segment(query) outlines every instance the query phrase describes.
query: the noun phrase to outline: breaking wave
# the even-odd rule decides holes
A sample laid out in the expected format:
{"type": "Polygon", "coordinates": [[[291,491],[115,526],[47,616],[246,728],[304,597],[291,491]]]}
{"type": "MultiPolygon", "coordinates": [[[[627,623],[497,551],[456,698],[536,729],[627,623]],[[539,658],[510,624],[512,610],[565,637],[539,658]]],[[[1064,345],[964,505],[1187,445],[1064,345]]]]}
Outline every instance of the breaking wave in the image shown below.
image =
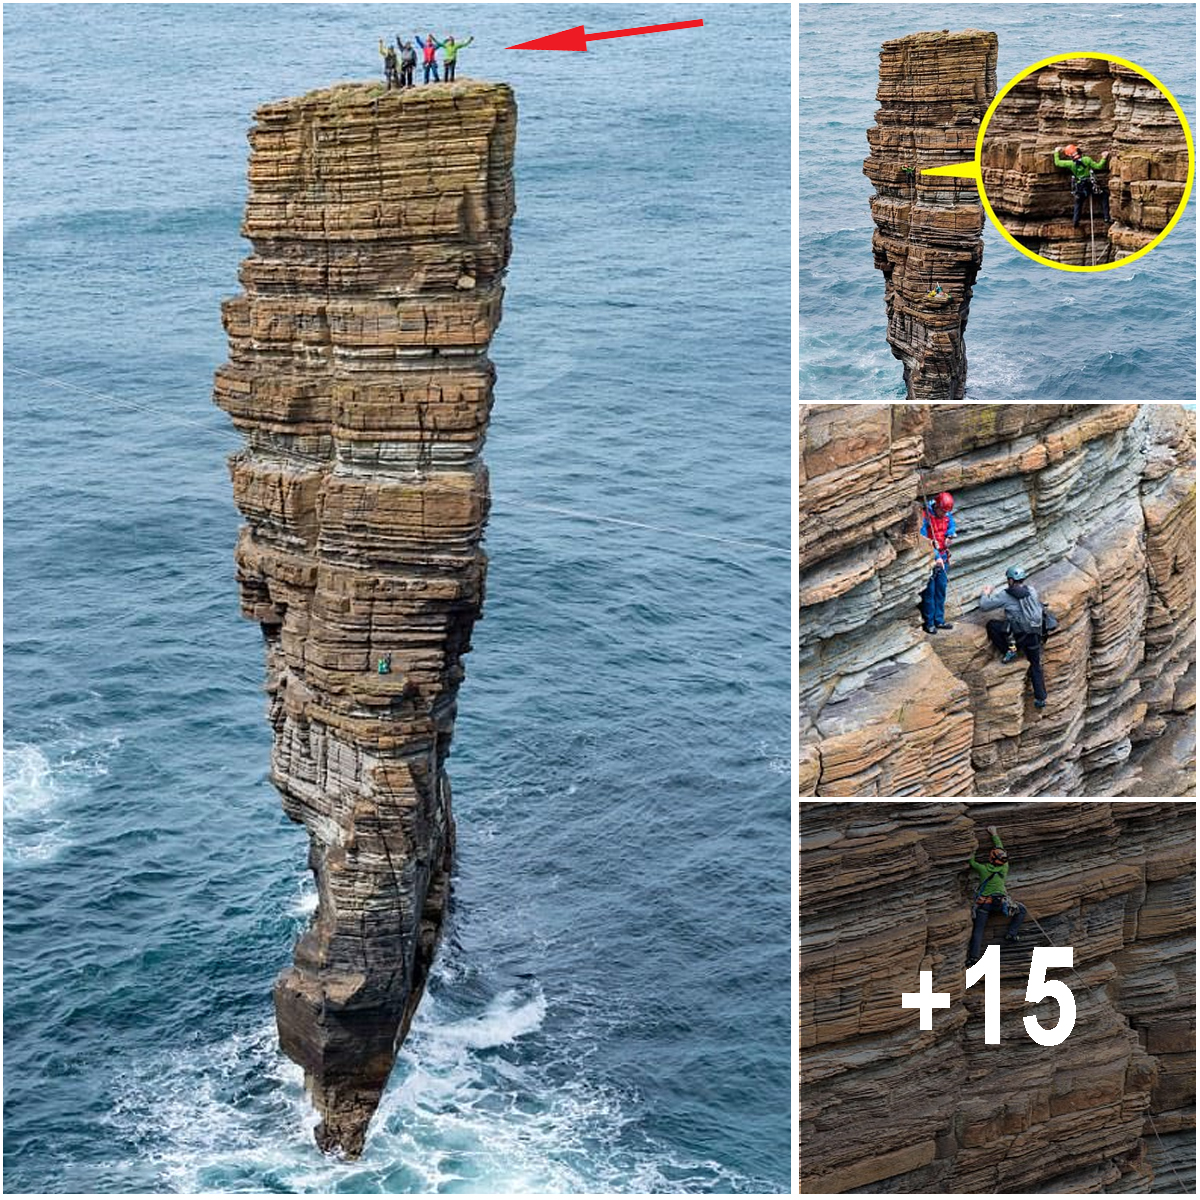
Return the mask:
{"type": "MultiPolygon", "coordinates": [[[[685,1160],[647,1137],[627,1138],[638,1097],[588,1077],[589,1033],[581,1028],[556,1032],[568,1049],[546,1055],[544,1028],[551,1006],[536,981],[495,994],[478,1011],[451,1019],[463,1003],[449,982],[452,969],[438,968],[374,1121],[363,1159],[353,1163],[323,1158],[311,1139],[316,1120],[303,1089],[302,1072],[279,1052],[273,1022],[235,1033],[211,1045],[186,1045],[168,1056],[150,1056],[116,1078],[117,1101],[108,1117],[122,1141],[135,1136],[144,1147],[145,1186],[176,1192],[283,1190],[296,1193],[750,1191],[750,1182],[712,1162],[685,1160]],[[538,1053],[522,1054],[521,1042],[541,1038],[538,1053]]],[[[128,1179],[129,1163],[107,1163],[114,1176],[128,1179]]]]}
{"type": "Polygon", "coordinates": [[[107,775],[109,758],[122,742],[119,735],[97,742],[76,733],[69,732],[46,743],[45,749],[32,742],[17,741],[5,746],[3,757],[4,862],[8,867],[34,864],[50,860],[68,844],[69,812],[72,803],[97,779],[107,775]]]}

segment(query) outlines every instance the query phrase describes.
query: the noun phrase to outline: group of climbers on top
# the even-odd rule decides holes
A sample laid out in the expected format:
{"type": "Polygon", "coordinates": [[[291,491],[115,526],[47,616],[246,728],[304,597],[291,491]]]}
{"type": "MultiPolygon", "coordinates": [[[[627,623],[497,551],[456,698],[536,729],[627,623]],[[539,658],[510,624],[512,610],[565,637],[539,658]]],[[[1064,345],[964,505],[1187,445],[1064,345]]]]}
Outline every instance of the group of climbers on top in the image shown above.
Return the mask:
{"type": "MultiPolygon", "coordinates": [[[[1045,709],[1047,699],[1042,660],[1043,640],[1058,624],[1042,604],[1034,587],[1026,581],[1026,572],[1015,564],[1006,570],[1006,586],[1001,594],[993,596],[993,585],[984,586],[979,601],[980,611],[1004,608],[1005,620],[988,620],[986,629],[989,640],[1002,654],[1004,663],[1011,663],[1021,650],[1029,662],[1029,677],[1033,688],[1035,709],[1045,709]]],[[[953,496],[944,490],[924,505],[919,535],[930,540],[934,554],[931,573],[920,597],[924,631],[929,634],[954,628],[944,620],[952,539],[957,536],[953,496]]]]}
{"type": "Polygon", "coordinates": [[[1103,221],[1110,221],[1108,191],[1094,173],[1106,169],[1111,152],[1106,150],[1099,160],[1094,160],[1083,153],[1079,146],[1069,143],[1066,147],[1056,147],[1054,153],[1054,164],[1058,168],[1071,170],[1072,176],[1072,191],[1074,199],[1073,226],[1078,227],[1084,202],[1091,196],[1101,203],[1103,221]]]}
{"type": "MultiPolygon", "coordinates": [[[[454,82],[456,77],[457,54],[474,41],[473,36],[462,42],[457,42],[452,34],[444,41],[439,41],[430,31],[424,41],[419,35],[415,35],[416,46],[421,49],[423,57],[423,82],[454,82]],[[443,76],[439,80],[439,69],[436,55],[438,48],[443,51],[443,76]]],[[[383,59],[387,90],[414,86],[414,73],[416,65],[416,51],[411,41],[405,41],[397,34],[394,47],[379,41],[379,52],[383,59]]]]}

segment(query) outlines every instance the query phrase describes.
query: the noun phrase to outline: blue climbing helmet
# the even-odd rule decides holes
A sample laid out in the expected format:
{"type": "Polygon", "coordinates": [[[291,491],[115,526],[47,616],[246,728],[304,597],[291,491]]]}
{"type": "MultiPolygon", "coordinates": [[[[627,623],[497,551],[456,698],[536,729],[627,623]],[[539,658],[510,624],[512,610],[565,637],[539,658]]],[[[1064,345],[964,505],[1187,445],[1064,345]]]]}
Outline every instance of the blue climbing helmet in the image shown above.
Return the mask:
{"type": "Polygon", "coordinates": [[[1020,582],[1026,579],[1026,572],[1021,568],[1017,566],[1010,566],[1006,572],[1006,578],[1012,582],[1020,582]]]}

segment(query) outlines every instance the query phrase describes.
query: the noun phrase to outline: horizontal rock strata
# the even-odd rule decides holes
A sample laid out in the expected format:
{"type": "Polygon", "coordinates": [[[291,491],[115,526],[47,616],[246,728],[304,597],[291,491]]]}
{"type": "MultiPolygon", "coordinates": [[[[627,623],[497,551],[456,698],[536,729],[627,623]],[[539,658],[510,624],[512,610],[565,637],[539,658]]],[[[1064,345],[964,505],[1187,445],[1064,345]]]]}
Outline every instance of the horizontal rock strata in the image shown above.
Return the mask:
{"type": "Polygon", "coordinates": [[[801,794],[826,796],[981,795],[1185,795],[1195,790],[1195,415],[1173,405],[805,406],[800,415],[799,656],[801,794]],[[977,602],[983,584],[1002,585],[1005,569],[1019,562],[1061,624],[1044,649],[1049,706],[1034,710],[1024,657],[1004,665],[988,644],[977,602]],[[925,635],[916,601],[931,568],[929,543],[918,536],[921,497],[947,488],[955,495],[957,526],[947,611],[955,629],[925,635]]]}
{"type": "Polygon", "coordinates": [[[863,169],[876,190],[871,202],[875,264],[884,274],[889,340],[894,355],[902,361],[909,400],[959,400],[964,396],[966,379],[965,331],[972,288],[983,258],[983,209],[973,180],[921,175],[923,169],[972,159],[979,124],[996,91],[997,37],[992,33],[969,30],[959,33],[916,33],[882,44],[876,125],[867,133],[870,152],[863,169]],[[945,297],[927,298],[939,283],[945,297]]]}
{"type": "Polygon", "coordinates": [[[1145,246],[1166,225],[1180,203],[1187,176],[1188,156],[1183,128],[1165,96],[1139,73],[1104,59],[1078,58],[1047,65],[1024,79],[1005,96],[989,123],[982,154],[981,171],[988,199],[1008,232],[1027,248],[1048,259],[1075,265],[1091,265],[1093,236],[1097,263],[1125,256],[1145,246]],[[1091,218],[1085,208],[1079,228],[1072,227],[1073,205],[1070,171],[1054,166],[1054,149],[1074,142],[1094,159],[1110,148],[1113,153],[1106,170],[1097,175],[1109,189],[1112,224],[1104,222],[1095,202],[1091,218]]]}
{"type": "Polygon", "coordinates": [[[488,480],[480,457],[492,399],[493,368],[485,352],[500,315],[502,276],[510,251],[516,111],[507,85],[464,83],[385,94],[367,85],[345,85],[259,108],[251,134],[250,187],[243,230],[253,247],[240,272],[244,292],[223,306],[231,357],[216,375],[215,398],[247,440],[231,461],[234,497],[246,520],[236,553],[243,614],[263,627],[274,744],[271,774],[288,815],[308,829],[319,908],[274,991],[281,1045],[300,1066],[321,1119],[315,1135],[322,1148],[356,1156],[421,994],[445,910],[454,840],[446,765],[464,656],[483,597],[488,480]]]}
{"type": "MultiPolygon", "coordinates": [[[[813,802],[800,805],[800,1154],[802,1191],[949,1194],[1152,1192],[1190,1194],[1195,1191],[1195,808],[1193,803],[883,804],[813,802]],[[1001,949],[1001,1042],[984,1043],[982,983],[965,991],[964,970],[974,885],[965,861],[987,844],[987,824],[997,824],[1011,854],[1010,889],[1032,915],[1022,944],[1001,949]],[[1073,948],[1075,969],[1050,972],[1069,986],[1078,1008],[1074,1031],[1057,1047],[1039,1046],[1025,1032],[1023,1017],[1034,1014],[1046,1028],[1059,1020],[1056,1002],[1024,1003],[1033,948],[1048,945],[1073,948]],[[917,1011],[900,1007],[901,992],[917,991],[920,971],[931,971],[934,991],[950,993],[951,1008],[934,1011],[931,1030],[920,1031],[917,1011]]],[[[1002,940],[1004,923],[994,919],[985,945],[1002,940]]]]}

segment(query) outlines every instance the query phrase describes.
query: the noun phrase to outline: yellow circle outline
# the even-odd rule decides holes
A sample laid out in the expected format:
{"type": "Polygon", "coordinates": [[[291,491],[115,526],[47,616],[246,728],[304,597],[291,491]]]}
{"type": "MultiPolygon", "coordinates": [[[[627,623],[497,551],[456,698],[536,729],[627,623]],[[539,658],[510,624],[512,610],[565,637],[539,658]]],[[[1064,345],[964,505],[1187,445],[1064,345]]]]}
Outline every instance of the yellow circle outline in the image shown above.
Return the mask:
{"type": "Polygon", "coordinates": [[[982,118],[976,142],[975,160],[978,173],[978,191],[988,217],[1008,243],[1035,262],[1065,271],[1080,272],[1096,272],[1114,269],[1131,263],[1147,254],[1161,243],[1177,223],[1187,204],[1193,184],[1195,171],[1195,153],[1193,139],[1186,117],[1174,96],[1156,77],[1132,61],[1113,55],[1090,52],[1084,53],[1076,52],[1051,56],[1035,63],[1011,79],[997,95],[982,118]],[[1165,96],[1181,123],[1188,149],[1188,172],[1184,193],[1175,212],[1163,230],[1148,244],[1131,255],[1114,261],[1093,266],[1080,266],[1050,260],[1021,245],[1005,228],[988,200],[983,180],[982,151],[986,130],[998,106],[1011,89],[1034,72],[1051,63],[1081,58],[1098,59],[1117,63],[1133,70],[1148,80],[1165,96]]]}

